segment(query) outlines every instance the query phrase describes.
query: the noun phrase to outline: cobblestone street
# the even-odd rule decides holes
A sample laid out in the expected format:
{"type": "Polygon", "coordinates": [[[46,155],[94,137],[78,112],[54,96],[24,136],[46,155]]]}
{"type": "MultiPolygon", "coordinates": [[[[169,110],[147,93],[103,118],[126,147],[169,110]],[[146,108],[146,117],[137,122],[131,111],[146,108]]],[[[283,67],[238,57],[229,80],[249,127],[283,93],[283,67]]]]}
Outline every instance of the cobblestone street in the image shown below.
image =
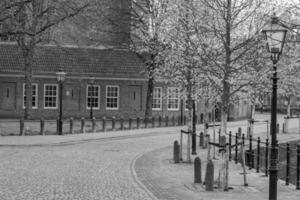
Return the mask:
{"type": "Polygon", "coordinates": [[[151,199],[151,195],[147,194],[146,190],[141,189],[134,177],[133,167],[132,165],[135,158],[144,153],[170,144],[175,135],[163,135],[156,137],[135,138],[107,141],[99,141],[60,146],[44,147],[19,147],[9,148],[1,147],[0,152],[0,200],[24,200],[47,199],[63,200],[68,199],[73,200],[80,199],[84,200],[101,199],[117,199],[144,200],[151,199]]]}

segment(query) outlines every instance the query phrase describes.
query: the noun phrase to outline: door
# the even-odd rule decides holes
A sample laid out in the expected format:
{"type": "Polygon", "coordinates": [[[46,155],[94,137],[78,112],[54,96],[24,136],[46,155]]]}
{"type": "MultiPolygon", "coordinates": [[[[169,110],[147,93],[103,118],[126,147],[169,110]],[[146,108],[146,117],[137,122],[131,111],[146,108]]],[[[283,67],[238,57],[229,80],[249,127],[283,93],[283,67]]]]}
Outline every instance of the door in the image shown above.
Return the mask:
{"type": "Polygon", "coordinates": [[[16,101],[15,91],[16,93],[16,84],[14,83],[2,82],[0,88],[0,109],[7,110],[15,110],[16,101]]]}
{"type": "Polygon", "coordinates": [[[129,95],[128,100],[129,107],[130,111],[141,111],[142,109],[142,97],[141,99],[142,93],[142,86],[130,85],[128,95],[129,95]]]}

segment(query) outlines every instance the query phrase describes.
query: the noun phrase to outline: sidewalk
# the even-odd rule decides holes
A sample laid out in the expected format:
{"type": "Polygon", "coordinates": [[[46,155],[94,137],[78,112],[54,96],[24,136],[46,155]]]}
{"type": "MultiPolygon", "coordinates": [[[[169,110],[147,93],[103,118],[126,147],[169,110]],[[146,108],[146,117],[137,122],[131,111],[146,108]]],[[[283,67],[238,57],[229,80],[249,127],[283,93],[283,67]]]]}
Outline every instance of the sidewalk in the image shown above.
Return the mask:
{"type": "MultiPolygon", "coordinates": [[[[178,126],[176,127],[148,128],[141,129],[137,129],[118,131],[113,131],[92,133],[76,134],[71,134],[59,136],[60,135],[53,135],[39,136],[41,135],[33,136],[0,136],[0,146],[31,146],[54,145],[58,145],[63,144],[74,143],[84,141],[97,140],[113,138],[128,137],[134,137],[145,136],[147,135],[152,136],[156,134],[174,134],[179,135],[180,130],[184,129],[185,130],[187,126],[178,126]]],[[[246,133],[247,120],[228,122],[228,130],[232,130],[234,134],[238,127],[242,127],[243,133],[246,133]]],[[[254,137],[260,136],[262,140],[266,138],[266,127],[263,123],[254,127],[254,137]]],[[[278,136],[279,140],[286,140],[286,135],[288,135],[288,140],[294,139],[298,138],[299,134],[290,133],[288,134],[279,134],[278,136]]],[[[256,120],[263,120],[270,119],[270,114],[256,114],[256,120]]],[[[297,120],[290,123],[291,130],[298,130],[297,126],[299,126],[297,120]]],[[[278,121],[281,125],[283,121],[283,115],[278,115],[278,121]]],[[[203,125],[197,125],[197,133],[203,130],[203,125]]],[[[212,128],[210,128],[208,133],[212,133],[212,128]]]]}
{"type": "MultiPolygon", "coordinates": [[[[265,177],[263,173],[256,173],[255,170],[247,170],[247,180],[248,186],[245,187],[242,173],[243,171],[241,165],[230,161],[229,168],[229,187],[232,188],[228,191],[224,191],[221,189],[215,188],[213,192],[209,192],[205,191],[205,185],[201,184],[194,184],[194,164],[182,163],[178,164],[174,164],[172,158],[172,147],[168,147],[145,154],[137,159],[135,163],[135,168],[137,177],[145,186],[157,199],[172,200],[176,199],[181,200],[185,199],[194,200],[264,200],[268,200],[269,181],[269,177],[265,177]]],[[[294,185],[285,186],[284,181],[278,180],[278,200],[300,200],[300,191],[295,189],[294,185]]],[[[202,149],[198,151],[198,156],[200,157],[202,166],[202,182],[205,176],[206,166],[207,150],[202,149]]],[[[214,164],[214,180],[216,180],[218,176],[218,172],[220,168],[220,160],[213,160],[214,164]]],[[[192,161],[195,157],[194,155],[192,161]]]]}

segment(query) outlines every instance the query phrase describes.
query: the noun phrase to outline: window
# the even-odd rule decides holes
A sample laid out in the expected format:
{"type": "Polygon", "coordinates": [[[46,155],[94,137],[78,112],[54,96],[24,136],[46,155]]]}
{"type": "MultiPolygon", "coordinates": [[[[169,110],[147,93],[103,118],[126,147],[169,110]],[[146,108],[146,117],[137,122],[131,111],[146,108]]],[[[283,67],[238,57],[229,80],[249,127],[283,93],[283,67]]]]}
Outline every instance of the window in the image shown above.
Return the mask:
{"type": "Polygon", "coordinates": [[[162,88],[160,87],[154,87],[153,93],[153,97],[152,108],[154,110],[161,110],[162,108],[162,88]]]}
{"type": "MultiPolygon", "coordinates": [[[[32,107],[33,109],[37,109],[37,104],[38,98],[37,100],[38,94],[37,92],[38,92],[37,88],[38,88],[37,84],[32,84],[32,107]]],[[[26,98],[27,100],[26,93],[26,84],[23,84],[23,108],[27,107],[26,106],[26,98]]]]}
{"type": "Polygon", "coordinates": [[[168,110],[179,110],[179,92],[178,88],[174,87],[169,87],[168,90],[168,110]]]}
{"type": "Polygon", "coordinates": [[[44,87],[44,108],[49,109],[55,109],[57,108],[58,92],[58,86],[55,84],[45,84],[44,87]]]}
{"type": "Polygon", "coordinates": [[[87,88],[87,109],[91,109],[91,105],[93,109],[99,109],[100,107],[100,86],[98,85],[92,85],[94,86],[88,85],[87,88]]]}
{"type": "Polygon", "coordinates": [[[111,110],[117,110],[119,107],[119,86],[106,86],[106,109],[111,110]]]}

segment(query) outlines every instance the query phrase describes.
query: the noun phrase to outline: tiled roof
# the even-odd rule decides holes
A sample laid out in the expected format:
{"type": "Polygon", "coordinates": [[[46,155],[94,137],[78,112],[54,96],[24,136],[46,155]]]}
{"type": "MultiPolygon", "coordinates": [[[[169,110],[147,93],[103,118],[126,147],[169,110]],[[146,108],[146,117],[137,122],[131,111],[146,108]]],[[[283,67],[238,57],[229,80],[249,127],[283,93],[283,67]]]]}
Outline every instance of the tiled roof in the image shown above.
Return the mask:
{"type": "MultiPolygon", "coordinates": [[[[143,72],[145,69],[144,65],[134,53],[127,50],[98,49],[94,48],[80,48],[68,47],[46,46],[37,46],[35,52],[35,62],[33,66],[33,73],[36,75],[53,74],[60,69],[64,70],[69,75],[87,75],[92,74],[93,76],[104,77],[127,78],[146,78],[143,72]]],[[[22,53],[18,46],[15,44],[0,43],[0,73],[23,73],[24,67],[22,53]]]]}

